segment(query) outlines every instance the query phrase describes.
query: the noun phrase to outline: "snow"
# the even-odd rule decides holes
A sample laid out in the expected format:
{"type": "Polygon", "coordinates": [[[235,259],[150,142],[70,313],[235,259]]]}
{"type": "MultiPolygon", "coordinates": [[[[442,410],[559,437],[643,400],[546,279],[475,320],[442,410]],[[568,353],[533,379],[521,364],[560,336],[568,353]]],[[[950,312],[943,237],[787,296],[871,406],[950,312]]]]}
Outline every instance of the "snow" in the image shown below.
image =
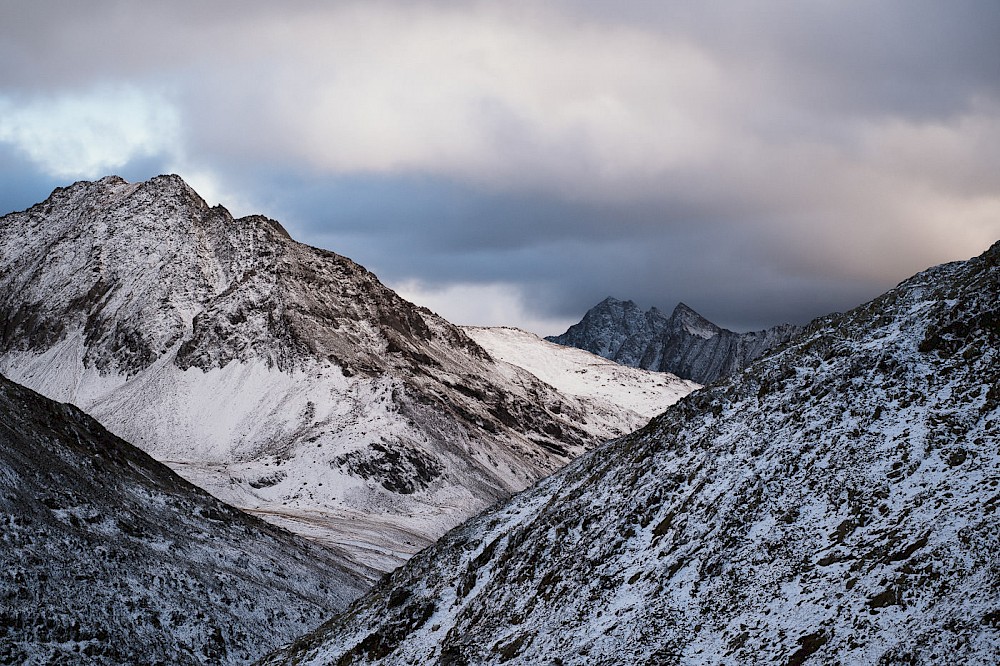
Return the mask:
{"type": "Polygon", "coordinates": [[[648,419],[660,413],[684,396],[701,387],[697,383],[679,378],[672,374],[655,372],[624,366],[583,350],[564,346],[546,341],[531,333],[511,327],[475,327],[467,326],[462,329],[494,357],[525,369],[542,381],[567,394],[611,403],[648,419]]]}
{"type": "MultiPolygon", "coordinates": [[[[0,372],[52,398],[80,406],[114,432],[221,499],[337,549],[368,578],[391,569],[465,519],[552,472],[587,449],[644,425],[648,418],[694,386],[666,375],[645,374],[568,355],[562,365],[542,366],[541,340],[521,338],[535,373],[490,357],[457,327],[399,298],[367,271],[344,257],[293,242],[275,222],[259,217],[233,219],[223,207],[210,208],[179,177],[165,176],[134,185],[113,177],[58,190],[45,203],[0,219],[0,312],[11,324],[0,345],[0,372]]],[[[517,339],[504,344],[516,356],[517,339]]]]}
{"type": "Polygon", "coordinates": [[[231,362],[222,368],[181,370],[166,356],[130,379],[118,374],[102,375],[73,362],[82,356],[69,350],[83,338],[78,332],[42,357],[14,353],[2,361],[0,373],[37,391],[64,387],[55,397],[76,404],[103,422],[115,434],[138,445],[195,484],[210,491],[215,496],[287,528],[338,548],[371,578],[394,567],[486,503],[464,489],[442,486],[426,494],[395,498],[379,486],[347,473],[337,462],[338,457],[392,437],[420,441],[425,435],[399,418],[390,396],[401,387],[388,379],[346,378],[332,365],[284,372],[260,362],[231,362]],[[282,478],[271,486],[256,488],[252,485],[279,471],[282,478]]]}
{"type": "Polygon", "coordinates": [[[369,584],[345,568],[345,558],[234,510],[182,480],[142,452],[107,433],[96,421],[69,407],[51,402],[0,377],[0,507],[4,534],[0,544],[0,662],[17,664],[110,663],[245,664],[318,624],[330,613],[339,612],[369,584]]]}
{"type": "Polygon", "coordinates": [[[408,562],[339,617],[264,663],[437,663],[505,663],[620,664],[957,663],[990,666],[999,662],[1000,552],[1000,329],[996,327],[1000,282],[1000,242],[983,257],[926,271],[876,300],[843,315],[817,320],[803,335],[735,376],[689,395],[639,431],[592,451],[513,499],[469,521],[408,562]]]}

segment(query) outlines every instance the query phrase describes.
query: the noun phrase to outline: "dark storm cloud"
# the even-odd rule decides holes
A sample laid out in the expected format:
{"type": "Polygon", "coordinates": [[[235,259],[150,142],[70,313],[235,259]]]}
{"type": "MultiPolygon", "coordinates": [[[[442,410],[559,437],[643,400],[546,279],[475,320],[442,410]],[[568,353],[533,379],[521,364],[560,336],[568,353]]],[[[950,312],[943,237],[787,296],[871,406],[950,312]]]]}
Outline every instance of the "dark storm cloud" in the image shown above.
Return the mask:
{"type": "Polygon", "coordinates": [[[0,187],[1,201],[18,201],[38,183],[121,172],[134,181],[161,171],[179,171],[209,199],[243,213],[260,211],[281,219],[298,238],[350,255],[417,299],[438,294],[442,314],[460,319],[480,301],[503,297],[521,309],[507,321],[565,322],[609,294],[668,309],[680,299],[721,323],[743,329],[845,309],[929,264],[973,255],[1000,235],[1000,6],[994,2],[627,2],[215,2],[211,3],[1,2],[4,18],[0,30],[0,171],[17,175],[0,187]]]}
{"type": "Polygon", "coordinates": [[[272,193],[263,205],[283,220],[295,237],[349,255],[389,282],[403,282],[417,274],[429,287],[448,285],[459,274],[463,282],[485,285],[501,282],[521,286],[526,307],[561,319],[573,319],[607,295],[617,295],[668,310],[682,300],[722,324],[742,329],[768,326],[779,321],[805,321],[814,314],[846,309],[876,294],[883,286],[872,281],[830,280],[782,270],[759,256],[751,228],[703,218],[698,225],[688,224],[695,213],[679,208],[672,220],[663,208],[632,203],[598,206],[513,194],[486,193],[455,182],[424,178],[355,177],[322,181],[303,176],[263,185],[259,190],[272,193]]]}
{"type": "Polygon", "coordinates": [[[54,188],[67,184],[61,179],[39,172],[27,158],[0,144],[0,216],[9,212],[24,210],[46,198],[54,188]]]}

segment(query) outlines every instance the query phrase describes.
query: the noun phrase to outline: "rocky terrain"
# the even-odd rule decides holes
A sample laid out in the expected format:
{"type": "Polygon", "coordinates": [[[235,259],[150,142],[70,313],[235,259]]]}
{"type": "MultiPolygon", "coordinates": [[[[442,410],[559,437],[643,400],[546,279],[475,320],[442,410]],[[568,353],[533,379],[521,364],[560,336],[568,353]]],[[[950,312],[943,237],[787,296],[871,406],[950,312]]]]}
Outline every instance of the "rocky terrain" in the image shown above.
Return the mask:
{"type": "Polygon", "coordinates": [[[558,468],[588,448],[636,427],[636,415],[609,402],[561,393],[529,373],[495,359],[457,327],[397,296],[368,271],[343,256],[294,242],[277,222],[256,215],[235,220],[222,206],[211,208],[178,176],[159,176],[139,184],[112,177],[58,189],[43,203],[0,218],[0,372],[52,398],[76,404],[113,431],[221,499],[334,547],[372,581],[461,521],[558,468]]]}
{"type": "Polygon", "coordinates": [[[607,298],[586,313],[582,320],[561,335],[547,337],[549,341],[586,350],[625,365],[654,371],[667,372],[705,385],[743,369],[767,351],[786,342],[801,332],[801,327],[784,324],[760,331],[738,333],[718,327],[684,304],[678,304],[668,318],[655,307],[644,312],[633,302],[607,298]]]}
{"type": "Polygon", "coordinates": [[[366,581],[349,571],[333,553],[221,503],[108,431],[75,407],[53,402],[0,376],[0,664],[245,664],[317,625],[368,588],[366,581]]]}
{"type": "Polygon", "coordinates": [[[1000,664],[1000,314],[1000,247],[999,242],[978,258],[931,268],[855,311],[814,321],[801,336],[741,371],[683,399],[641,430],[589,453],[515,498],[465,523],[391,575],[342,615],[261,663],[273,664],[844,664],[1000,664]]]}

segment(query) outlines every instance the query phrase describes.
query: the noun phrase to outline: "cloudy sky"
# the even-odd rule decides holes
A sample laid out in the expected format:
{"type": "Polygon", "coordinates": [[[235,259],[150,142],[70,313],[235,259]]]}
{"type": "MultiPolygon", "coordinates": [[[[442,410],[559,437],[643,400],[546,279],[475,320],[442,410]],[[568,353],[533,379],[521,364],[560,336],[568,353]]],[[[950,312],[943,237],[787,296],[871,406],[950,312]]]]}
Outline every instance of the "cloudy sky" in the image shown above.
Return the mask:
{"type": "Polygon", "coordinates": [[[138,181],[166,171],[180,174],[212,204],[221,203],[237,215],[261,212],[282,221],[295,238],[351,256],[406,296],[459,323],[514,324],[545,334],[560,332],[608,294],[668,310],[681,300],[721,324],[741,331],[851,308],[928,265],[975,255],[1000,238],[1000,2],[851,0],[668,3],[659,1],[337,2],[101,2],[0,1],[0,213],[27,208],[59,185],[114,173],[138,181]]]}

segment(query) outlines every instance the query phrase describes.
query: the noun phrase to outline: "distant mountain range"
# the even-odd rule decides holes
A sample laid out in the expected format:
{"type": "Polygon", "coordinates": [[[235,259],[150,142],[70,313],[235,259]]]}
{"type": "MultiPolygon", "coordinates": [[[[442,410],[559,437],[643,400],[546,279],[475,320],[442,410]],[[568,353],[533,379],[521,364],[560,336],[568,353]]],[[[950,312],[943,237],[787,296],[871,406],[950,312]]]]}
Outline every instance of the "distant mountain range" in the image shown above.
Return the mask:
{"type": "Polygon", "coordinates": [[[262,664],[688,664],[1000,664],[1000,246],[999,242],[981,257],[931,268],[850,313],[818,319],[787,344],[764,355],[748,368],[684,398],[636,433],[591,452],[515,498],[465,523],[382,581],[346,612],[262,664]]]}
{"type": "Polygon", "coordinates": [[[643,312],[633,301],[622,301],[609,297],[588,311],[580,322],[572,326],[563,335],[546,337],[548,341],[586,350],[624,365],[672,374],[704,384],[709,384],[744,368],[768,350],[786,342],[801,332],[803,328],[787,323],[757,332],[738,333],[718,327],[684,304],[678,304],[668,318],[655,307],[643,312]]]}
{"type": "MultiPolygon", "coordinates": [[[[257,215],[234,219],[222,206],[211,207],[178,176],[160,176],[138,184],[111,177],[58,189],[43,203],[0,218],[0,373],[49,397],[77,405],[122,437],[221,499],[332,547],[372,581],[466,518],[553,471],[587,449],[642,425],[646,418],[603,397],[562,393],[526,371],[494,358],[462,330],[399,297],[364,268],[342,256],[295,242],[277,222],[257,215]]],[[[677,398],[693,388],[674,379],[677,398]]]]}
{"type": "Polygon", "coordinates": [[[222,503],[110,433],[75,407],[53,402],[0,376],[0,664],[245,664],[310,629],[345,606],[368,587],[367,581],[347,569],[338,555],[222,503]]]}

